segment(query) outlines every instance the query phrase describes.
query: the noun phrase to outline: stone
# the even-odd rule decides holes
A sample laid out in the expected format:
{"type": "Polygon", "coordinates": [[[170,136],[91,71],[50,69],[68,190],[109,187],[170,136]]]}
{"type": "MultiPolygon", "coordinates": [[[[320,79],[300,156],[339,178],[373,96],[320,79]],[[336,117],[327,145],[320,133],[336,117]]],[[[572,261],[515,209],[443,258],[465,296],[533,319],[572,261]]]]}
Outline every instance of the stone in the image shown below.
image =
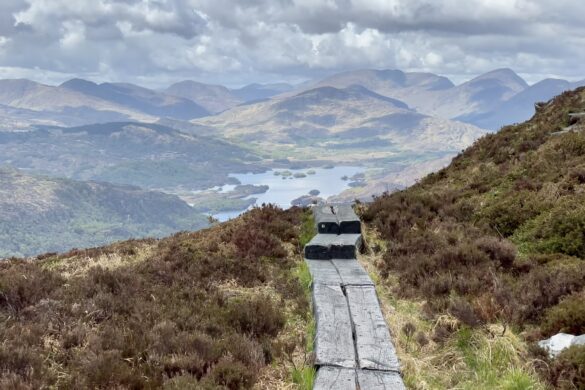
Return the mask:
{"type": "Polygon", "coordinates": [[[547,351],[551,357],[555,357],[559,354],[565,349],[570,347],[574,345],[585,345],[585,335],[576,336],[569,334],[563,333],[559,333],[554,335],[548,339],[542,340],[538,342],[539,346],[547,351]]]}

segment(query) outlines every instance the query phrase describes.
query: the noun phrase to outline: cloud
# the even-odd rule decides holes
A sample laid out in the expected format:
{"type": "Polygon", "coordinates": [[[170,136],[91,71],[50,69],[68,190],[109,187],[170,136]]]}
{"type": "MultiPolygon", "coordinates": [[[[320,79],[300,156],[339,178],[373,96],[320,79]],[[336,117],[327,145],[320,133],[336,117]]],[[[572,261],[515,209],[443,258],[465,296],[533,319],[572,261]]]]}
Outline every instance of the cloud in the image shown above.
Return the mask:
{"type": "Polygon", "coordinates": [[[585,13],[585,2],[565,0],[369,0],[23,0],[3,0],[0,6],[0,75],[35,75],[57,82],[76,75],[96,80],[128,81],[157,86],[184,78],[231,84],[285,80],[296,81],[346,69],[365,68],[396,68],[445,74],[459,81],[494,68],[511,67],[532,81],[549,76],[585,78],[584,60],[585,28],[582,17],[585,13]]]}

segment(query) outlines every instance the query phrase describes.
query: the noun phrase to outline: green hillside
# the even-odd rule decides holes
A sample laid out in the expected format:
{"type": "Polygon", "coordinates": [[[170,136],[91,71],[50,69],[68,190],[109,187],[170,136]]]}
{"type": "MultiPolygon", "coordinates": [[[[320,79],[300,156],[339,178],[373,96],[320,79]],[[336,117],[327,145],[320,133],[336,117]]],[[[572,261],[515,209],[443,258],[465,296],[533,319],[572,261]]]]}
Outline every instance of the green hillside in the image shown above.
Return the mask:
{"type": "Polygon", "coordinates": [[[104,247],[45,256],[32,260],[13,259],[0,262],[0,389],[203,389],[261,389],[298,388],[295,384],[305,371],[310,375],[309,355],[306,350],[310,311],[307,293],[300,282],[303,262],[300,252],[303,227],[312,226],[302,209],[295,208],[285,211],[272,207],[255,209],[232,221],[193,233],[181,233],[165,239],[132,240],[104,247]]]}
{"type": "Polygon", "coordinates": [[[83,182],[64,179],[57,179],[30,175],[14,169],[0,167],[0,258],[12,256],[27,256],[47,252],[58,252],[77,247],[82,248],[135,237],[161,237],[183,230],[195,230],[208,226],[207,218],[193,209],[178,197],[158,192],[143,190],[136,187],[116,185],[98,182],[83,182]]]}
{"type": "MultiPolygon", "coordinates": [[[[432,374],[419,380],[430,387],[535,388],[534,373],[538,373],[555,388],[585,388],[585,348],[574,348],[552,362],[529,346],[535,341],[560,332],[585,334],[585,182],[585,123],[576,124],[577,131],[554,134],[569,124],[569,112],[585,112],[585,88],[564,94],[539,107],[535,116],[523,124],[505,127],[498,133],[485,136],[455,158],[448,167],[427,177],[407,190],[378,197],[370,207],[364,207],[363,217],[382,240],[377,248],[383,251],[375,266],[390,290],[405,302],[417,302],[419,323],[421,348],[439,359],[462,358],[449,375],[432,374]],[[518,334],[525,343],[512,350],[511,342],[499,349],[492,342],[518,334]],[[490,360],[479,360],[482,349],[479,339],[491,341],[490,360]]],[[[405,351],[412,357],[421,352],[405,351]]]]}

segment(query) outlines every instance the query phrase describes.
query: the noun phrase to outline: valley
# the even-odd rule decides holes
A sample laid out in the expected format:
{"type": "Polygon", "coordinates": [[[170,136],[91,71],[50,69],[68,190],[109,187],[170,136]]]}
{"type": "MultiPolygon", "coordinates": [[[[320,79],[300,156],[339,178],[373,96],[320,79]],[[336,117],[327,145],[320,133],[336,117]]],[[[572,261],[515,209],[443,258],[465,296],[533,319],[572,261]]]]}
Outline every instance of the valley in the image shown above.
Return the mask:
{"type": "Polygon", "coordinates": [[[75,248],[97,246],[116,241],[137,237],[162,237],[183,230],[196,230],[209,226],[208,219],[175,196],[159,192],[144,190],[138,187],[118,185],[100,182],[83,182],[66,179],[58,179],[32,175],[10,168],[0,167],[0,258],[15,256],[19,257],[36,255],[47,252],[61,252],[75,248]]]}
{"type": "Polygon", "coordinates": [[[200,218],[208,216],[221,220],[235,217],[252,206],[273,203],[283,207],[323,200],[338,201],[371,200],[373,196],[407,187],[426,174],[446,166],[457,153],[493,129],[497,121],[528,119],[535,103],[580,83],[546,80],[530,86],[511,70],[503,69],[486,73],[460,85],[438,75],[394,70],[363,70],[346,72],[295,86],[286,84],[253,84],[238,89],[186,80],[157,91],[128,83],[98,83],[74,78],[55,87],[27,80],[0,80],[0,164],[33,175],[134,186],[150,191],[161,191],[178,197],[191,206],[200,218]],[[341,179],[361,173],[359,182],[341,179]],[[291,177],[273,176],[279,172],[291,171],[291,177]],[[319,195],[309,195],[312,190],[319,191],[319,195]],[[317,175],[307,175],[312,169],[317,175]]]}

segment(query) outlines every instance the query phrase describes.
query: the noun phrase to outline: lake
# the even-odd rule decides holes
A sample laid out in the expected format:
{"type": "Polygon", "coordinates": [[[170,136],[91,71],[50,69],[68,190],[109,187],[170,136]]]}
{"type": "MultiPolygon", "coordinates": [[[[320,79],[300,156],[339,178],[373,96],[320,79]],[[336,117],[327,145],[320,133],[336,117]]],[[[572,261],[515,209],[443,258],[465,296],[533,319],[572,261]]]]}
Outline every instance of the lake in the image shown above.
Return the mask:
{"type": "MultiPolygon", "coordinates": [[[[308,195],[309,191],[316,189],[320,191],[319,196],[325,199],[331,196],[336,195],[349,188],[350,180],[342,180],[344,176],[350,177],[365,170],[363,167],[343,166],[338,166],[330,169],[320,168],[292,169],[286,169],[270,170],[266,172],[257,174],[248,173],[246,174],[231,174],[230,176],[240,181],[242,185],[266,185],[269,187],[268,191],[262,194],[251,195],[251,197],[257,198],[256,205],[260,205],[263,203],[271,203],[279,206],[283,208],[289,208],[291,205],[291,201],[304,195],[308,195]],[[290,172],[291,176],[285,178],[281,175],[275,175],[275,172],[290,172]],[[293,178],[293,174],[306,174],[307,177],[293,178]],[[314,174],[307,174],[310,171],[314,171],[314,174]]],[[[238,216],[246,210],[219,213],[212,216],[222,222],[238,216]]],[[[224,186],[223,191],[229,190],[228,186],[224,186]]]]}

